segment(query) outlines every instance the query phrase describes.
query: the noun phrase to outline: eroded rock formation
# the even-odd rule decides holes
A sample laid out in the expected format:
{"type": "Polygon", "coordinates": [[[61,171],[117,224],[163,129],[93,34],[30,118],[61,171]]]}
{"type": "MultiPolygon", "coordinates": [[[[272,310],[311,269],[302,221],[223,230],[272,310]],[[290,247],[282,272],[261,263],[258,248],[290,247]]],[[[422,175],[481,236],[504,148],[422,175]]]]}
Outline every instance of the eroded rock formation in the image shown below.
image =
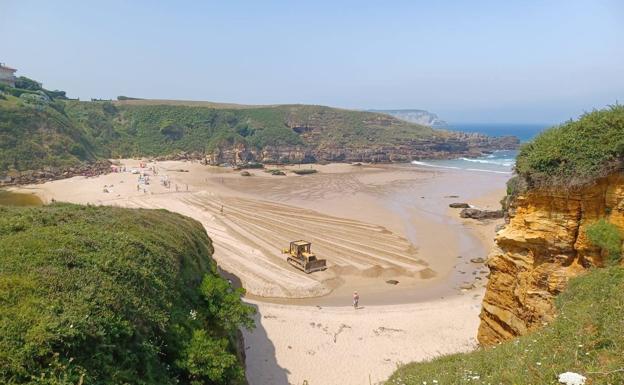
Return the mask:
{"type": "Polygon", "coordinates": [[[516,149],[519,144],[518,138],[513,136],[503,137],[491,137],[480,134],[469,134],[452,132],[444,136],[415,140],[406,140],[400,145],[372,145],[362,147],[352,146],[327,145],[310,143],[305,145],[287,146],[268,146],[258,149],[240,144],[233,146],[219,147],[204,156],[208,164],[236,163],[240,162],[253,161],[265,163],[299,163],[332,162],[403,162],[421,159],[450,159],[464,156],[475,157],[497,150],[505,150],[516,149]]]}
{"type": "Polygon", "coordinates": [[[554,297],[564,289],[569,279],[582,273],[592,266],[601,266],[604,259],[599,248],[590,244],[585,231],[587,226],[602,218],[614,224],[624,231],[624,174],[620,172],[596,181],[593,185],[574,191],[563,189],[552,191],[530,191],[513,199],[510,205],[508,223],[497,235],[495,248],[490,255],[487,263],[491,271],[489,281],[483,303],[478,339],[482,345],[491,345],[514,337],[540,327],[554,318],[554,297]]]}

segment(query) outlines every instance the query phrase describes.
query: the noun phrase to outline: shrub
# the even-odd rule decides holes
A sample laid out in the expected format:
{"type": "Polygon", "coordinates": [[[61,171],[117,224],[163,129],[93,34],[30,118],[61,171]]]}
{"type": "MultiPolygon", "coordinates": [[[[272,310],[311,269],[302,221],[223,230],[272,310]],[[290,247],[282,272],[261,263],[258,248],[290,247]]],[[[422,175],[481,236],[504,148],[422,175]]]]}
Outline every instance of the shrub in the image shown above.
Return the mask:
{"type": "Polygon", "coordinates": [[[624,163],[624,106],[616,105],[609,108],[585,114],[575,121],[570,121],[560,126],[545,131],[532,141],[522,147],[517,159],[516,168],[519,175],[531,186],[546,187],[563,186],[574,187],[584,185],[621,167],[624,163]]]}
{"type": "Polygon", "coordinates": [[[600,219],[600,220],[590,225],[586,229],[586,234],[592,244],[602,249],[607,255],[610,263],[617,263],[621,257],[622,241],[623,241],[622,236],[617,226],[608,222],[604,219],[600,219]]]}
{"type": "Polygon", "coordinates": [[[201,224],[189,218],[162,210],[147,210],[56,204],[39,208],[0,208],[0,341],[0,383],[9,385],[130,384],[168,385],[181,384],[242,384],[242,366],[238,359],[238,327],[252,327],[253,308],[241,303],[242,289],[232,290],[227,282],[216,274],[216,267],[211,259],[212,245],[201,224]]]}

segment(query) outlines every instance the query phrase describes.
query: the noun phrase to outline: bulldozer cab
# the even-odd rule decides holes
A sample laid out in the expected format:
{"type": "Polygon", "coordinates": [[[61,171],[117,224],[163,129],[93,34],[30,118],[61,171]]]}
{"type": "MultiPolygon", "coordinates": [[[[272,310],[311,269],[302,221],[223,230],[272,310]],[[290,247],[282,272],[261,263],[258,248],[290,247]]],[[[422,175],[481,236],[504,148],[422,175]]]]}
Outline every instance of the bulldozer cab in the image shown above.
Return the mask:
{"type": "Polygon", "coordinates": [[[290,242],[290,248],[281,251],[290,255],[286,258],[290,264],[306,273],[311,273],[317,271],[325,270],[327,267],[325,259],[317,259],[315,254],[311,253],[311,243],[303,240],[290,242]]]}
{"type": "Polygon", "coordinates": [[[311,252],[311,243],[304,241],[294,241],[290,243],[290,254],[299,258],[305,258],[306,260],[311,258],[312,260],[316,257],[311,252]]]}

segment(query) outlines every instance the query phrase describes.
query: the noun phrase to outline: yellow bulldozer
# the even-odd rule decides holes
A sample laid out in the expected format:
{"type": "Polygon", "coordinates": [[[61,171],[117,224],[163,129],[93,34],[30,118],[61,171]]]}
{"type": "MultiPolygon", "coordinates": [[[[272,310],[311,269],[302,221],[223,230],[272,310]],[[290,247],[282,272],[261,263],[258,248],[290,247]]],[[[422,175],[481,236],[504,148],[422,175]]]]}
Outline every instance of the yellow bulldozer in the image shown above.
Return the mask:
{"type": "Polygon", "coordinates": [[[327,268],[325,259],[317,259],[316,255],[311,252],[311,243],[303,240],[290,242],[290,248],[281,250],[283,254],[288,254],[287,261],[292,265],[308,274],[314,272],[324,270],[327,268]]]}

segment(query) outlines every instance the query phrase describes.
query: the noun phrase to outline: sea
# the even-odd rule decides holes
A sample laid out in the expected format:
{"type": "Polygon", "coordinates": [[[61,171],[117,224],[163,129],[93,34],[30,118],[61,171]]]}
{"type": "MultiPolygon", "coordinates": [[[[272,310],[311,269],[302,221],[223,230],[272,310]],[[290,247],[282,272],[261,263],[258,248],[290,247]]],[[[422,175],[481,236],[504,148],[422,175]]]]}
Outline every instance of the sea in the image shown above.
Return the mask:
{"type": "MultiPolygon", "coordinates": [[[[501,150],[481,157],[473,158],[461,157],[456,159],[444,160],[435,160],[413,161],[412,164],[428,167],[450,169],[507,174],[512,174],[518,152],[515,150],[501,150]]],[[[541,132],[553,125],[547,124],[498,124],[486,123],[482,124],[474,123],[467,123],[463,124],[451,124],[447,129],[454,131],[471,132],[481,133],[491,136],[504,136],[513,135],[518,137],[523,143],[531,140],[541,132]]]]}

